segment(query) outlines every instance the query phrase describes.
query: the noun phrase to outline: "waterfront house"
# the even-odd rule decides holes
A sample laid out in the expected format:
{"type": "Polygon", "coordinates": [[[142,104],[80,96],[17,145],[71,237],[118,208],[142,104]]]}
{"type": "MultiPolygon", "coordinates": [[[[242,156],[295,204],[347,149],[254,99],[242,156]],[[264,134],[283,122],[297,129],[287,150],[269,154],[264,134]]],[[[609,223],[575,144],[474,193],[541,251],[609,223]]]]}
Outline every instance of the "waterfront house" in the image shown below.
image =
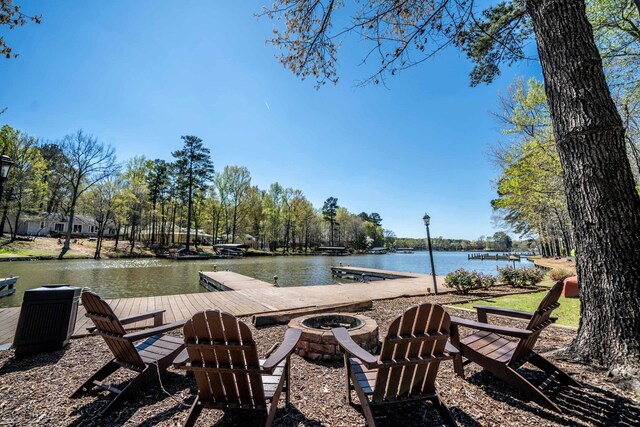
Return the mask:
{"type": "MultiPolygon", "coordinates": [[[[50,236],[55,237],[65,235],[68,229],[68,224],[69,216],[55,213],[24,213],[20,218],[17,228],[17,235],[36,236],[50,236]]],[[[75,215],[73,223],[72,234],[75,237],[93,237],[97,235],[98,229],[98,224],[94,217],[83,215],[75,215]]],[[[115,237],[116,233],[115,223],[109,220],[104,235],[106,237],[115,237]]],[[[4,233],[10,233],[15,220],[10,218],[10,221],[5,222],[4,233]]]]}

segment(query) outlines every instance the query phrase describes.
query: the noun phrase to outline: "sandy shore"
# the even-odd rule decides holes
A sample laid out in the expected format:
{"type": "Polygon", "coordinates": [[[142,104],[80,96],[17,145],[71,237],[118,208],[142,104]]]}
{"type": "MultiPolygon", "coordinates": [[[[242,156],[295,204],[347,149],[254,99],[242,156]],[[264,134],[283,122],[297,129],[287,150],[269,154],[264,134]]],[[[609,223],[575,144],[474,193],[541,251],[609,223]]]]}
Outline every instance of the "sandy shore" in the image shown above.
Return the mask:
{"type": "MultiPolygon", "coordinates": [[[[100,337],[89,337],[72,341],[66,349],[53,353],[14,360],[13,350],[0,352],[0,426],[51,425],[96,426],[180,426],[185,419],[195,391],[194,379],[172,368],[162,376],[162,386],[154,385],[118,412],[103,417],[98,414],[110,399],[105,391],[71,401],[68,397],[77,385],[112,356],[100,337]]],[[[560,388],[555,398],[565,412],[557,415],[523,399],[520,393],[473,364],[466,366],[467,380],[454,376],[451,363],[443,363],[438,376],[439,392],[461,426],[539,426],[574,425],[581,426],[640,425],[639,397],[621,387],[615,378],[608,377],[604,371],[583,365],[564,361],[555,361],[586,387],[582,389],[560,388]]],[[[281,401],[274,426],[362,426],[365,422],[354,394],[355,406],[349,406],[344,403],[345,372],[342,363],[312,363],[295,355],[292,359],[292,409],[286,412],[281,401]]],[[[408,426],[440,424],[439,417],[429,404],[415,403],[384,407],[375,411],[379,425],[408,426]]],[[[258,414],[204,410],[197,425],[233,426],[259,425],[264,419],[258,414]]],[[[411,305],[421,302],[419,298],[402,298],[394,300],[375,302],[374,309],[363,313],[379,322],[381,334],[385,334],[391,320],[411,305]]],[[[555,351],[567,345],[576,333],[572,328],[549,327],[541,336],[536,350],[553,360],[555,351]]],[[[282,338],[287,326],[252,329],[262,354],[282,338]]],[[[464,317],[473,317],[473,312],[448,310],[453,314],[464,317]]],[[[497,323],[507,325],[516,323],[511,321],[497,323]]],[[[451,297],[440,296],[443,303],[451,297]]]]}

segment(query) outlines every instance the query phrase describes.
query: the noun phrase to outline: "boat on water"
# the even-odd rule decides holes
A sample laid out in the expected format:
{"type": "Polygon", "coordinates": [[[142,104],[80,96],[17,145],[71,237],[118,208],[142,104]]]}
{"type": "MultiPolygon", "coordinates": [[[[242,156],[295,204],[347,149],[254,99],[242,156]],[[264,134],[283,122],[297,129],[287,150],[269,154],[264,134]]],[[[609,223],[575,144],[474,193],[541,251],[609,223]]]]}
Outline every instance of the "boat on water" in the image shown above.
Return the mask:
{"type": "Polygon", "coordinates": [[[397,251],[397,253],[410,254],[414,253],[414,248],[398,248],[397,251]]]}

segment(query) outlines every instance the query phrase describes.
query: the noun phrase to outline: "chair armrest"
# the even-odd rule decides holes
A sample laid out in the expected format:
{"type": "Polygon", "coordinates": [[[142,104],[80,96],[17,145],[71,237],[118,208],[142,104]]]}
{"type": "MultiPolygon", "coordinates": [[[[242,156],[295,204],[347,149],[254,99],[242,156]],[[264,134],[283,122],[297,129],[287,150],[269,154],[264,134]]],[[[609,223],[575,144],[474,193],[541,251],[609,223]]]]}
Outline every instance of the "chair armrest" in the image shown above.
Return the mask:
{"type": "MultiPolygon", "coordinates": [[[[133,323],[153,317],[154,319],[153,327],[162,326],[163,322],[163,314],[166,310],[162,309],[160,310],[156,310],[120,319],[118,319],[122,325],[133,323]]],[[[92,326],[86,328],[89,333],[93,333],[98,327],[92,326]]]]}
{"type": "Polygon", "coordinates": [[[273,352],[271,354],[262,366],[263,369],[271,373],[279,363],[291,354],[294,350],[298,342],[302,332],[300,329],[294,328],[289,328],[285,333],[283,340],[279,347],[273,352]]]}
{"type": "Polygon", "coordinates": [[[377,358],[359,346],[350,336],[346,328],[341,327],[339,328],[332,328],[332,332],[340,347],[347,353],[361,360],[367,368],[371,369],[377,367],[378,363],[377,358]]]}
{"type": "Polygon", "coordinates": [[[172,363],[175,368],[184,368],[188,362],[189,358],[188,353],[186,349],[183,349],[174,359],[172,363]]]}
{"type": "Polygon", "coordinates": [[[486,323],[469,320],[461,318],[455,316],[451,316],[451,323],[457,326],[461,326],[509,336],[520,338],[526,338],[532,334],[533,332],[529,330],[517,328],[499,326],[486,323]]]}
{"type": "MultiPolygon", "coordinates": [[[[473,306],[477,311],[478,317],[478,321],[482,322],[487,323],[487,314],[502,316],[521,319],[530,320],[535,313],[531,312],[524,311],[492,306],[473,306]]],[[[554,323],[557,319],[557,317],[551,315],[550,318],[554,323]]]]}
{"type": "Polygon", "coordinates": [[[126,325],[124,324],[134,323],[143,320],[148,319],[154,317],[154,326],[158,326],[162,325],[163,321],[163,314],[166,310],[162,309],[139,314],[124,318],[119,319],[121,324],[126,325]]]}
{"type": "Polygon", "coordinates": [[[478,317],[481,322],[483,321],[481,317],[483,312],[486,320],[486,314],[491,314],[522,319],[530,319],[535,313],[518,310],[509,309],[500,307],[490,306],[474,306],[474,307],[478,313],[478,317]]]}
{"type": "Polygon", "coordinates": [[[142,339],[166,332],[182,327],[186,323],[187,319],[179,321],[139,331],[125,334],[122,338],[132,341],[136,341],[142,339]]]}
{"type": "Polygon", "coordinates": [[[460,353],[459,349],[451,342],[449,341],[447,341],[445,348],[445,352],[454,357],[458,356],[460,353]]]}

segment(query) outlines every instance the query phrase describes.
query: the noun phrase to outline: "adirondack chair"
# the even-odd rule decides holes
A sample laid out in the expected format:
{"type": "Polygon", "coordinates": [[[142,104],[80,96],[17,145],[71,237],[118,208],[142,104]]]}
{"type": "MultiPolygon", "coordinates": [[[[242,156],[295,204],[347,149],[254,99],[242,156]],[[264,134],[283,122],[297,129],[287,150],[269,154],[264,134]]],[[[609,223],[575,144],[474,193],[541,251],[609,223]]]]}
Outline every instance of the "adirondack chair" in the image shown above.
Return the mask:
{"type": "Polygon", "coordinates": [[[273,347],[266,360],[258,358],[257,348],[248,326],[231,314],[217,310],[209,310],[195,314],[183,327],[186,351],[176,359],[174,366],[194,372],[198,394],[183,426],[193,426],[203,408],[214,409],[240,409],[261,410],[267,412],[266,426],[271,426],[274,419],[280,394],[284,391],[287,410],[289,406],[289,360],[302,332],[298,329],[290,329],[286,331],[282,344],[273,347]]]}
{"type": "Polygon", "coordinates": [[[555,365],[538,354],[533,349],[540,334],[544,328],[556,321],[556,317],[551,316],[552,311],[559,306],[558,300],[563,288],[563,282],[558,282],[549,290],[534,313],[489,306],[476,306],[478,321],[472,321],[452,316],[452,342],[460,351],[462,357],[454,362],[456,373],[464,379],[463,365],[474,362],[491,372],[498,377],[519,389],[530,399],[545,407],[555,411],[561,412],[560,408],[543,392],[556,380],[564,384],[581,387],[581,385],[555,365]],[[518,372],[518,368],[528,362],[544,371],[548,376],[539,386],[535,386],[518,372]],[[526,329],[499,326],[487,323],[487,314],[529,320],[526,329]],[[458,327],[472,328],[479,331],[460,339],[458,327]],[[512,337],[511,341],[504,337],[512,337]],[[463,362],[463,358],[469,359],[463,362]]]}
{"type": "Polygon", "coordinates": [[[82,294],[82,301],[86,311],[86,316],[91,318],[95,326],[87,329],[93,334],[102,336],[113,354],[114,358],[97,371],[88,379],[72,394],[70,398],[76,398],[90,391],[96,386],[114,393],[117,395],[102,412],[106,414],[134,395],[150,382],[158,378],[159,372],[164,371],[184,348],[183,339],[166,335],[162,333],[178,328],[183,325],[184,321],[163,325],[163,310],[158,310],[121,319],[117,317],[107,302],[91,291],[84,290],[82,294]],[[122,390],[102,382],[121,367],[139,373],[122,390]],[[150,318],[154,318],[154,328],[133,332],[125,330],[124,325],[135,323],[150,318]],[[135,341],[145,340],[135,346],[135,341]]]}
{"type": "Polygon", "coordinates": [[[380,355],[375,357],[357,345],[351,338],[345,328],[333,328],[332,332],[344,353],[345,366],[347,373],[347,403],[351,405],[351,390],[355,390],[362,407],[367,423],[371,427],[376,426],[372,406],[391,403],[421,400],[430,400],[446,425],[456,426],[456,422],[436,390],[435,381],[440,362],[454,358],[458,351],[448,343],[450,323],[449,316],[440,305],[426,303],[408,309],[391,323],[388,333],[383,342],[380,355]]]}

